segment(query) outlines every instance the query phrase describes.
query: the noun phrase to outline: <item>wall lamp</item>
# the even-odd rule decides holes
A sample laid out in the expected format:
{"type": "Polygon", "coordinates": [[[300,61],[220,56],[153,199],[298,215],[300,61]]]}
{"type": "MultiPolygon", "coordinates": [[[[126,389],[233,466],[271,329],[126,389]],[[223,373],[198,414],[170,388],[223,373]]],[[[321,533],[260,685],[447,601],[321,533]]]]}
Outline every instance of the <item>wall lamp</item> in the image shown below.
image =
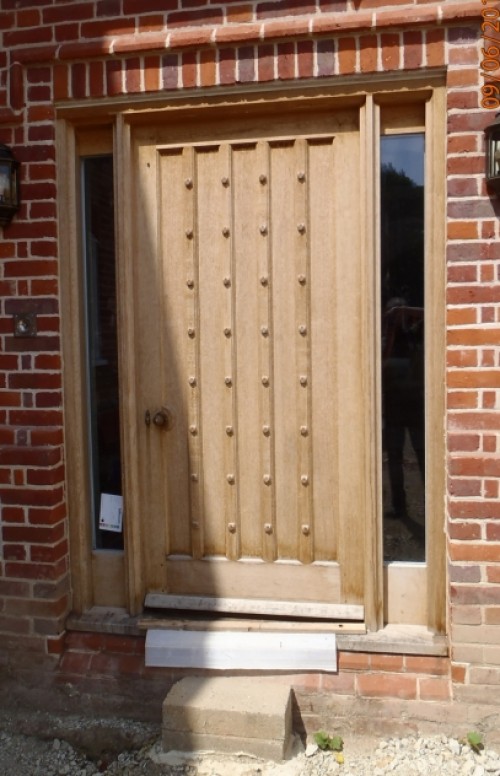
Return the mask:
{"type": "Polygon", "coordinates": [[[0,226],[5,226],[10,223],[14,215],[18,210],[20,205],[19,190],[19,163],[15,158],[11,150],[6,145],[0,144],[0,226]]]}
{"type": "Polygon", "coordinates": [[[498,113],[493,123],[485,128],[486,152],[486,179],[487,185],[497,193],[500,193],[500,113],[498,113]]]}

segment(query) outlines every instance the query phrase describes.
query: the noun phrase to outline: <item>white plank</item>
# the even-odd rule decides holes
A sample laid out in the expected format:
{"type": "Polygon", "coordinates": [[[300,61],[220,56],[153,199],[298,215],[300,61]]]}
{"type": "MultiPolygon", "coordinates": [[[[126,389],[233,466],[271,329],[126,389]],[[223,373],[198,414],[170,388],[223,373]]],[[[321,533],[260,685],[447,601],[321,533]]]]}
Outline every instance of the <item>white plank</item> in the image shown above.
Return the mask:
{"type": "Polygon", "coordinates": [[[336,640],[335,634],[203,632],[161,630],[152,629],[147,632],[146,639],[145,666],[219,669],[312,670],[337,671],[336,640]]]}
{"type": "Polygon", "coordinates": [[[294,602],[251,599],[222,598],[214,597],[171,595],[155,593],[146,594],[145,606],[151,608],[164,608],[169,609],[244,614],[270,615],[292,617],[301,617],[336,620],[343,619],[362,620],[364,615],[364,607],[360,605],[336,604],[327,604],[312,602],[294,602]]]}

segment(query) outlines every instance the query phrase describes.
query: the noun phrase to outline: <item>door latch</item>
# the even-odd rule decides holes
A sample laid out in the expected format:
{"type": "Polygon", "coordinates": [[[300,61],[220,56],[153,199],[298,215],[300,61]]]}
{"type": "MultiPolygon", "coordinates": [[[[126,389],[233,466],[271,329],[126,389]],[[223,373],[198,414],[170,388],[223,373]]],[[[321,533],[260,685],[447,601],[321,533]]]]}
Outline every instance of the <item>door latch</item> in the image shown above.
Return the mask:
{"type": "Polygon", "coordinates": [[[152,424],[160,429],[169,430],[173,427],[173,416],[171,412],[167,407],[163,406],[162,408],[153,413],[148,409],[145,413],[145,423],[148,427],[152,424]]]}

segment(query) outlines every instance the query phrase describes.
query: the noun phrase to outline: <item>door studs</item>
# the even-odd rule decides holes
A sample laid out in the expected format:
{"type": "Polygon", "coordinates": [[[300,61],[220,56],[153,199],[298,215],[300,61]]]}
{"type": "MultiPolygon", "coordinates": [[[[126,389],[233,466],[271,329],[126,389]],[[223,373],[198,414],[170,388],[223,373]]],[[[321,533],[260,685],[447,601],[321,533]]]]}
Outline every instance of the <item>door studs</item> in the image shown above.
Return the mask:
{"type": "Polygon", "coordinates": [[[167,407],[163,406],[162,408],[153,413],[148,409],[145,413],[145,423],[148,427],[152,424],[158,428],[164,430],[169,430],[173,427],[174,421],[172,412],[167,407]]]}

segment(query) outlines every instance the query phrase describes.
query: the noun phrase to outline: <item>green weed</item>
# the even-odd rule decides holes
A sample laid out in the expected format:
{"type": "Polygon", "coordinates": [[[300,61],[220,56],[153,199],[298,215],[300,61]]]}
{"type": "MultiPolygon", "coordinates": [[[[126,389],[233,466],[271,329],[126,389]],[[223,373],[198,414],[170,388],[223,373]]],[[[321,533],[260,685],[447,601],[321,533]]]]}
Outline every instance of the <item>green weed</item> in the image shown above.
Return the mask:
{"type": "Polygon", "coordinates": [[[483,748],[484,750],[483,735],[476,731],[470,731],[467,735],[465,739],[466,743],[471,747],[474,752],[479,753],[483,748]]]}
{"type": "Polygon", "coordinates": [[[343,750],[344,742],[341,736],[332,736],[322,730],[321,730],[314,734],[314,741],[322,751],[329,751],[340,752],[343,750]]]}

